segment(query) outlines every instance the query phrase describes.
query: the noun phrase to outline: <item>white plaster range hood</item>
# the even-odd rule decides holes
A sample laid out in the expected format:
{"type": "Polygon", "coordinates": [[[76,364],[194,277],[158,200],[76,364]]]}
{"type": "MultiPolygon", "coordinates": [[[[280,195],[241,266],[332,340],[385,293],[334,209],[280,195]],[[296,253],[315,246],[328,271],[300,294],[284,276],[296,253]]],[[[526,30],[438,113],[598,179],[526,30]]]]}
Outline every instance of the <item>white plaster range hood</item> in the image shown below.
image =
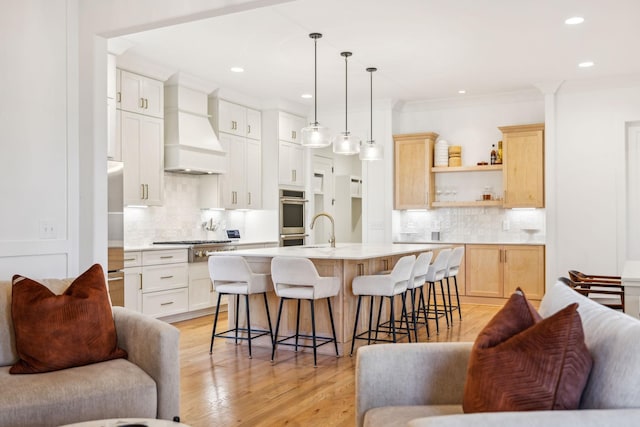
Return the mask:
{"type": "Polygon", "coordinates": [[[208,102],[206,93],[178,84],[165,86],[165,150],[164,167],[166,171],[194,174],[227,173],[227,165],[226,152],[220,143],[211,125],[207,111],[208,102]]]}

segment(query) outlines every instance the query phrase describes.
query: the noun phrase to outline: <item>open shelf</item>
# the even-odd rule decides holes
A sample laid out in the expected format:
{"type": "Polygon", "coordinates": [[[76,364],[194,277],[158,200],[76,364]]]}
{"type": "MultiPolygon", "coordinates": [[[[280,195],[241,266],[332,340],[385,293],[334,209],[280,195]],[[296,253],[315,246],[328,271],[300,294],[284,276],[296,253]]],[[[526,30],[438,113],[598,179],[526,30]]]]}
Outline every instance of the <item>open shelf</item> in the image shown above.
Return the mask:
{"type": "Polygon", "coordinates": [[[452,172],[470,172],[493,171],[498,171],[502,170],[502,164],[495,165],[470,166],[454,167],[432,167],[431,171],[435,173],[452,172]]]}
{"type": "Polygon", "coordinates": [[[436,202],[432,202],[431,206],[434,207],[503,207],[503,200],[483,200],[481,201],[456,201],[436,202]]]}

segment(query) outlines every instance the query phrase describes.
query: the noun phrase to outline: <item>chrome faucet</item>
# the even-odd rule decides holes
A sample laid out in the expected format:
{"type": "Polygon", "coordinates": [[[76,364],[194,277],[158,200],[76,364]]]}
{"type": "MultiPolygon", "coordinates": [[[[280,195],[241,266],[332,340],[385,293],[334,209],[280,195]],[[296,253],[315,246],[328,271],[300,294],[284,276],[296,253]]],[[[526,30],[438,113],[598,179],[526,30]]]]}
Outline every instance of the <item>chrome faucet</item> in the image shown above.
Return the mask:
{"type": "Polygon", "coordinates": [[[327,217],[331,222],[331,234],[329,240],[329,242],[332,248],[335,248],[335,228],[334,219],[329,213],[325,212],[320,212],[313,217],[311,224],[310,229],[313,229],[315,222],[318,217],[323,216],[327,217]]]}

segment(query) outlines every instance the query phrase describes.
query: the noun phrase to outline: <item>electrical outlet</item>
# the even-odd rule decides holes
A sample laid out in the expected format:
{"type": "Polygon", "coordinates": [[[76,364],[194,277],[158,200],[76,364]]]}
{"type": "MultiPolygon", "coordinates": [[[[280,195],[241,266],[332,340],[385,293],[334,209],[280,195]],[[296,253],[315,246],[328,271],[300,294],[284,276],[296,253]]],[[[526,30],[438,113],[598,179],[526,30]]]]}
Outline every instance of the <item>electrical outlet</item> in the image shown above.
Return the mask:
{"type": "Polygon", "coordinates": [[[510,227],[510,225],[509,220],[504,219],[502,223],[502,227],[503,231],[509,231],[510,227]]]}
{"type": "Polygon", "coordinates": [[[47,220],[41,220],[39,223],[39,239],[56,239],[56,230],[53,221],[47,220]]]}

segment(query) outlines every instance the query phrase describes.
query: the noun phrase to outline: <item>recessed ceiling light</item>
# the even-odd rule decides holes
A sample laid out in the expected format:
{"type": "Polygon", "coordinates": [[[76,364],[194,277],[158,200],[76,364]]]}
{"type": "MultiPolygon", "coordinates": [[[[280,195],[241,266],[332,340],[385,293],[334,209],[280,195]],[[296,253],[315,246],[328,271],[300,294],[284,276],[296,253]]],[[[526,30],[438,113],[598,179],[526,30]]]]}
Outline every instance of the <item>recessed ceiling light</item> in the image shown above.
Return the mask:
{"type": "Polygon", "coordinates": [[[458,93],[461,94],[466,94],[466,90],[462,89],[463,90],[458,90],[458,93]]]}
{"type": "Polygon", "coordinates": [[[244,72],[244,68],[237,66],[235,66],[230,69],[231,71],[236,73],[240,73],[244,72]]]}
{"type": "Polygon", "coordinates": [[[588,68],[594,66],[594,62],[590,61],[586,61],[578,64],[579,67],[582,68],[588,68]]]}
{"type": "Polygon", "coordinates": [[[306,94],[302,94],[301,97],[305,99],[310,99],[314,96],[311,94],[310,94],[304,93],[306,94]]]}
{"type": "Polygon", "coordinates": [[[583,17],[575,16],[576,17],[571,17],[565,20],[565,24],[570,25],[575,25],[580,24],[584,22],[584,18],[583,17]]]}

